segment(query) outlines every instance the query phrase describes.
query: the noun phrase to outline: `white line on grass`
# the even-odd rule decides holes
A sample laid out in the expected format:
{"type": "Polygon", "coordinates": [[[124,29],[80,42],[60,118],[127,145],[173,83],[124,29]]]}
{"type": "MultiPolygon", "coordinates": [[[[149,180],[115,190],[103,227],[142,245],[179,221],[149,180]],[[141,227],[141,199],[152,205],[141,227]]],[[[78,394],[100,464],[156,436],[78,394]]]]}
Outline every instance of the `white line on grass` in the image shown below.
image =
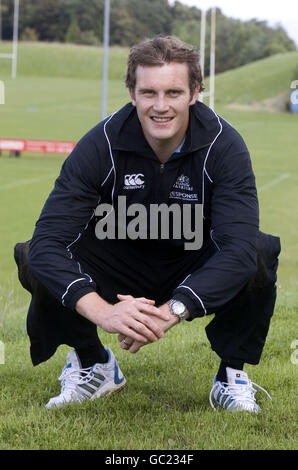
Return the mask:
{"type": "Polygon", "coordinates": [[[281,174],[278,178],[276,178],[265,184],[261,186],[258,190],[258,192],[260,192],[265,190],[273,186],[290,177],[290,174],[288,173],[283,173],[285,174],[281,174]]]}
{"type": "Polygon", "coordinates": [[[14,189],[16,187],[31,184],[41,182],[41,181],[46,179],[51,180],[55,175],[48,175],[44,176],[36,178],[26,179],[20,180],[16,182],[0,186],[0,190],[14,189]]]}

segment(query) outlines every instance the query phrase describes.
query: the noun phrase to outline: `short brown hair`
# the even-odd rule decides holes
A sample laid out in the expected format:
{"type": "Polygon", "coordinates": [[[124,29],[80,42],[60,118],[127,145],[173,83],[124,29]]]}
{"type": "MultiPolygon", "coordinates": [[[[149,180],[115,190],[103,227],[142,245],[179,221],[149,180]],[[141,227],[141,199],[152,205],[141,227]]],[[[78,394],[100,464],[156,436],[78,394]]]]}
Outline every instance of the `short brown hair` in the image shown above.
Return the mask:
{"type": "Polygon", "coordinates": [[[153,38],[145,40],[130,49],[127,66],[126,78],[125,82],[128,89],[134,90],[136,83],[136,70],[139,65],[144,66],[161,66],[166,63],[175,62],[187,64],[189,72],[189,85],[191,94],[192,96],[198,84],[201,92],[205,89],[202,80],[202,75],[200,63],[200,57],[199,53],[194,46],[188,45],[177,38],[170,36],[157,36],[153,38]]]}

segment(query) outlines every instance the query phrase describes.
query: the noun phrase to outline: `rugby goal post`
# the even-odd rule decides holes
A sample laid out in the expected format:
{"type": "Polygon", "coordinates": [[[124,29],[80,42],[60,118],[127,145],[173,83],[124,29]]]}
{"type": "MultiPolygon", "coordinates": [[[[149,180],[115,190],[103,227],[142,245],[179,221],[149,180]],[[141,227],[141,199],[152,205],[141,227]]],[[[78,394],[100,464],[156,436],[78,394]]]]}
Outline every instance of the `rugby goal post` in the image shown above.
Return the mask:
{"type": "MultiPolygon", "coordinates": [[[[214,110],[215,88],[215,55],[216,33],[216,7],[211,8],[211,22],[210,27],[211,31],[210,46],[210,65],[209,88],[209,92],[204,92],[199,94],[199,101],[203,102],[204,97],[209,97],[209,107],[214,110]]],[[[200,59],[202,75],[204,80],[205,58],[205,47],[206,25],[206,11],[202,9],[201,18],[201,22],[200,45],[200,59]]]]}
{"type": "Polygon", "coordinates": [[[11,59],[12,61],[12,65],[11,76],[14,80],[16,78],[17,66],[18,41],[18,35],[19,13],[19,0],[14,0],[14,9],[13,30],[13,40],[12,53],[0,53],[0,58],[5,59],[11,59]]]}
{"type": "Polygon", "coordinates": [[[108,78],[108,62],[110,34],[110,0],[105,0],[104,7],[104,16],[103,49],[103,55],[102,78],[102,99],[101,116],[102,120],[106,118],[107,114],[107,100],[108,78]]]}

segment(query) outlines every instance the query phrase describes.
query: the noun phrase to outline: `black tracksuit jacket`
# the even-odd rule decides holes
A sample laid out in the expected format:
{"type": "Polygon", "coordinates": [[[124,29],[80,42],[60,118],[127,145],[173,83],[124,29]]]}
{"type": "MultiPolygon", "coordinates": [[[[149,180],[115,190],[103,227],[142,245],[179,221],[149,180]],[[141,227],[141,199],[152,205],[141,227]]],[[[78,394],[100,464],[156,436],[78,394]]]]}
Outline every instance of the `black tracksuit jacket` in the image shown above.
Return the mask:
{"type": "Polygon", "coordinates": [[[174,153],[163,166],[145,139],[134,106],[128,104],[96,126],[81,139],[63,164],[61,172],[37,222],[30,246],[29,266],[40,281],[65,307],[73,310],[78,299],[89,292],[96,291],[109,302],[117,302],[117,293],[148,297],[160,304],[174,297],[185,303],[193,318],[216,312],[241,290],[256,270],[256,242],[259,222],[257,192],[249,153],[243,139],[233,127],[204,104],[198,102],[190,108],[190,120],[185,140],[180,153],[174,153]],[[116,205],[118,196],[126,196],[127,206],[136,202],[148,208],[150,204],[203,204],[204,232],[202,248],[195,250],[184,250],[185,239],[154,240],[150,239],[98,239],[94,231],[99,219],[95,213],[98,205],[104,203],[116,205]]]}

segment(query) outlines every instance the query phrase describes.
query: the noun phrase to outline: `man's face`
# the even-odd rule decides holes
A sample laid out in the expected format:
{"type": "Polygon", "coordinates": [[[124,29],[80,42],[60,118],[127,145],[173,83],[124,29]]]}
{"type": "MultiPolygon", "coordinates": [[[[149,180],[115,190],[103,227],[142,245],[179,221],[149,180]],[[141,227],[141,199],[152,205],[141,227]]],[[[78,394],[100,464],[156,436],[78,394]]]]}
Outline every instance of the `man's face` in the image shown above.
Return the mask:
{"type": "Polygon", "coordinates": [[[188,67],[186,63],[179,63],[173,62],[158,66],[138,66],[136,70],[136,84],[135,89],[130,91],[132,102],[136,107],[137,112],[146,139],[153,148],[158,145],[173,143],[179,145],[184,137],[188,125],[189,117],[189,106],[195,103],[199,86],[192,97],[190,93],[188,67]]]}

